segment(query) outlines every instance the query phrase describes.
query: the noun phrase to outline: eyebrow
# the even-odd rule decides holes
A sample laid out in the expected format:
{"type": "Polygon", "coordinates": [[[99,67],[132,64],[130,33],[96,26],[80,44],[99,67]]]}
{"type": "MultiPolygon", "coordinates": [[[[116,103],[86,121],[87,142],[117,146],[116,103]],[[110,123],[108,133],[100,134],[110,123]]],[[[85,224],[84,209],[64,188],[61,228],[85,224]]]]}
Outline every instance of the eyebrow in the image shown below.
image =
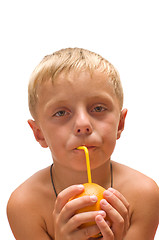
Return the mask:
{"type": "Polygon", "coordinates": [[[99,99],[103,100],[108,101],[112,103],[113,103],[113,99],[109,94],[105,93],[101,93],[100,95],[92,95],[91,99],[97,100],[101,100],[99,99]]]}
{"type": "Polygon", "coordinates": [[[64,105],[68,102],[68,98],[66,99],[58,100],[52,99],[48,102],[46,103],[45,108],[46,109],[48,109],[52,107],[52,105],[56,104],[59,105],[64,105]]]}
{"type": "MultiPolygon", "coordinates": [[[[87,98],[88,102],[93,100],[94,101],[100,101],[98,102],[106,101],[110,103],[111,104],[113,104],[113,99],[109,94],[105,93],[101,93],[100,95],[95,95],[97,94],[93,95],[93,94],[87,98]]],[[[70,101],[69,97],[65,98],[67,99],[63,98],[65,99],[52,99],[48,102],[47,102],[45,106],[45,110],[51,108],[54,104],[61,105],[59,106],[63,105],[63,106],[69,103],[70,101]]]]}

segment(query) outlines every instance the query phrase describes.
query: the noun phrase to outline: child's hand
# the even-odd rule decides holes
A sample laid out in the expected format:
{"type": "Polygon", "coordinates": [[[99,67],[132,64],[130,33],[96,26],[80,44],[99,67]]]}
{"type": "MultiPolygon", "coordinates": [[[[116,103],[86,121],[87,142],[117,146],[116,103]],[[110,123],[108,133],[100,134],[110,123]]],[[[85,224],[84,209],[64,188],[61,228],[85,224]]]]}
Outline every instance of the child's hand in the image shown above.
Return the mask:
{"type": "Polygon", "coordinates": [[[90,206],[94,204],[97,200],[96,196],[91,197],[87,196],[82,197],[69,201],[70,198],[78,194],[82,193],[84,189],[83,185],[75,185],[70,187],[69,187],[61,192],[58,196],[55,203],[55,207],[53,213],[54,230],[55,234],[55,240],[85,240],[99,233],[100,231],[97,225],[95,223],[95,225],[83,228],[83,229],[79,228],[80,225],[87,222],[94,221],[97,216],[102,216],[104,219],[106,215],[104,211],[98,211],[75,214],[76,210],[80,209],[86,206],[90,206]]]}
{"type": "Polygon", "coordinates": [[[106,190],[103,195],[105,199],[101,200],[100,205],[101,203],[101,207],[106,213],[109,217],[112,223],[113,224],[109,227],[105,220],[99,216],[96,217],[95,220],[103,236],[102,240],[122,240],[126,234],[127,231],[129,227],[129,205],[127,201],[122,194],[117,191],[117,190],[111,188],[107,190],[106,190]]]}

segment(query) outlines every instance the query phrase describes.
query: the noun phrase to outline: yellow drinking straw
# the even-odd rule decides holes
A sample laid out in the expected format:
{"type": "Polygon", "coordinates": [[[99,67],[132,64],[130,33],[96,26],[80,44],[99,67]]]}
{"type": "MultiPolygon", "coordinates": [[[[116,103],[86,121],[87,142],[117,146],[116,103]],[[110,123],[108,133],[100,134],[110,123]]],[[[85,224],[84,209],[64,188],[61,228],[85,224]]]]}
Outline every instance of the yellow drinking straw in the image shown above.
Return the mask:
{"type": "Polygon", "coordinates": [[[79,149],[84,150],[86,158],[87,171],[88,179],[88,183],[92,183],[91,173],[90,166],[89,154],[88,150],[86,146],[80,146],[76,148],[79,149]]]}

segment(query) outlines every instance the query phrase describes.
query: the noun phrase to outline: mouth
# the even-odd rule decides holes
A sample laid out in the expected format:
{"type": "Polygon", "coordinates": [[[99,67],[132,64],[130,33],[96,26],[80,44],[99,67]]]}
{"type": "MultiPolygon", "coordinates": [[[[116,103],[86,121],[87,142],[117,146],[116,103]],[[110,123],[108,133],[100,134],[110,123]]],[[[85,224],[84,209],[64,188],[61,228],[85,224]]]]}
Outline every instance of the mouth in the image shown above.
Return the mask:
{"type": "Polygon", "coordinates": [[[95,149],[95,146],[86,146],[88,150],[95,149]]]}
{"type": "MultiPolygon", "coordinates": [[[[84,146],[89,150],[92,150],[96,148],[95,146],[91,146],[83,145],[84,146]]],[[[74,148],[74,150],[81,151],[80,149],[74,148]]]]}

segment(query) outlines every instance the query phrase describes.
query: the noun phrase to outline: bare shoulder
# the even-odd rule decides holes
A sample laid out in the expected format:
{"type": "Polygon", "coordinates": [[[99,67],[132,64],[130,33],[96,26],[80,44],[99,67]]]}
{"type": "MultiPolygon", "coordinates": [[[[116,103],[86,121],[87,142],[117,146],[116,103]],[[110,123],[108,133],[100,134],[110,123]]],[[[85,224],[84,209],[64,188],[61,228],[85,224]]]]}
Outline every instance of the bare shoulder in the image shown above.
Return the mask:
{"type": "Polygon", "coordinates": [[[145,201],[146,199],[155,202],[153,201],[159,202],[159,189],[157,185],[154,180],[145,175],[140,172],[129,167],[115,162],[113,162],[114,170],[114,183],[119,190],[125,194],[135,205],[135,202],[145,201]]]}
{"type": "Polygon", "coordinates": [[[137,188],[141,190],[140,188],[141,186],[144,191],[144,188],[147,192],[147,190],[151,190],[150,191],[155,189],[158,190],[158,187],[154,180],[140,172],[125,165],[117,163],[118,162],[113,162],[113,166],[115,174],[114,179],[115,177],[115,184],[117,184],[117,186],[121,185],[125,185],[125,186],[129,185],[130,186],[131,184],[131,187],[136,189],[137,188]]]}
{"type": "Polygon", "coordinates": [[[159,220],[159,189],[157,185],[154,180],[143,174],[135,170],[124,165],[113,162],[114,164],[115,183],[118,189],[127,199],[130,205],[131,222],[131,226],[129,230],[127,239],[131,239],[131,234],[134,234],[136,231],[136,239],[153,239],[152,236],[154,236],[159,220]]]}
{"type": "Polygon", "coordinates": [[[19,239],[34,239],[34,234],[37,239],[37,234],[39,237],[39,239],[46,239],[46,240],[50,239],[45,232],[44,229],[46,229],[45,216],[46,215],[44,206],[47,205],[47,199],[49,199],[50,190],[49,171],[49,167],[38,172],[31,177],[18,187],[11,195],[7,205],[7,214],[10,225],[13,232],[15,236],[19,239]]]}
{"type": "Polygon", "coordinates": [[[14,202],[14,200],[18,201],[19,203],[21,202],[23,203],[31,201],[32,202],[37,201],[38,198],[47,187],[45,187],[48,182],[48,168],[41,170],[32,176],[23,183],[12,193],[8,203],[10,204],[10,202],[14,202]]]}

